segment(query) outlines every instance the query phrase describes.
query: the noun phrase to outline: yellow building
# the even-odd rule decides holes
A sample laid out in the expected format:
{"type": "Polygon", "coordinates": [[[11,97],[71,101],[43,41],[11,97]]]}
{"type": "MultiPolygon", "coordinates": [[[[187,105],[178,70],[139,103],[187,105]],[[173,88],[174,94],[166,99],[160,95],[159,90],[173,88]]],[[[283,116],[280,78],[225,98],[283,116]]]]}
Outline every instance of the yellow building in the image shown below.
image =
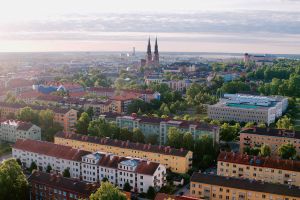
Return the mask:
{"type": "Polygon", "coordinates": [[[291,185],[300,186],[300,162],[291,160],[285,160],[277,158],[263,157],[255,156],[251,156],[244,154],[229,152],[221,152],[218,157],[218,161],[217,174],[223,176],[252,179],[255,180],[259,180],[272,183],[287,184],[291,185]]]}
{"type": "Polygon", "coordinates": [[[197,173],[194,173],[191,178],[190,189],[190,195],[195,197],[202,198],[210,200],[255,200],[300,200],[300,189],[297,187],[278,184],[253,181],[246,179],[231,178],[222,176],[213,175],[197,173]]]}
{"type": "Polygon", "coordinates": [[[245,129],[240,132],[240,152],[242,153],[246,147],[253,148],[258,148],[264,144],[268,145],[271,149],[271,155],[273,156],[277,156],[278,154],[278,149],[281,145],[289,143],[296,147],[297,154],[300,154],[300,131],[297,131],[281,129],[263,128],[255,127],[253,128],[249,128],[245,129]]]}
{"type": "Polygon", "coordinates": [[[60,132],[55,135],[54,140],[55,144],[61,144],[73,147],[74,148],[83,149],[89,151],[99,151],[111,153],[121,156],[127,156],[139,158],[146,159],[150,161],[157,162],[164,165],[172,171],[178,173],[186,173],[192,166],[192,160],[193,152],[182,149],[177,149],[169,147],[158,145],[145,144],[139,143],[135,143],[127,141],[123,141],[114,139],[94,137],[71,133],[60,132]]]}

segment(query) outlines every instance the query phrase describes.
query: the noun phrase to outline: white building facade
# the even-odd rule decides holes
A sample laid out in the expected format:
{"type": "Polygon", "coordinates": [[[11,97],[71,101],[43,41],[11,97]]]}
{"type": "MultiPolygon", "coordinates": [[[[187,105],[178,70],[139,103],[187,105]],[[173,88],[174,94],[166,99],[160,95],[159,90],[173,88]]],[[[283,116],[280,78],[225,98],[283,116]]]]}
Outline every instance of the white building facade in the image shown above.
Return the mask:
{"type": "Polygon", "coordinates": [[[13,147],[12,152],[13,157],[20,160],[23,166],[29,168],[34,161],[39,171],[46,171],[49,165],[52,170],[62,174],[67,169],[69,170],[71,178],[77,178],[87,182],[100,182],[105,179],[122,189],[127,181],[129,183],[133,191],[142,193],[147,191],[151,186],[158,190],[165,184],[166,178],[166,167],[158,163],[130,157],[121,157],[111,154],[100,152],[91,153],[91,152],[81,150],[66,146],[54,144],[49,142],[30,140],[18,140],[13,147]]]}
{"type": "Polygon", "coordinates": [[[41,128],[31,123],[27,122],[18,121],[12,120],[8,120],[0,123],[0,140],[6,141],[9,142],[16,142],[17,139],[24,139],[41,140],[41,128]]]}

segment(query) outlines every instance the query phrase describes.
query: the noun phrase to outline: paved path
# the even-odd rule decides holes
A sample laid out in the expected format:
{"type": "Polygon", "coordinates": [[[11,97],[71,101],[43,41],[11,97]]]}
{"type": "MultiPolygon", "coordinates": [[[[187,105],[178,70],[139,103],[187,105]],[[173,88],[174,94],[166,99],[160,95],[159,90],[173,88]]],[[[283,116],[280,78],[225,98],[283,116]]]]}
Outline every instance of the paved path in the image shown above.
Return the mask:
{"type": "Polygon", "coordinates": [[[181,195],[182,194],[186,196],[189,195],[189,191],[188,187],[189,189],[189,184],[188,184],[184,186],[175,192],[174,195],[181,195]]]}
{"type": "Polygon", "coordinates": [[[5,160],[12,157],[12,153],[10,153],[0,156],[0,163],[1,163],[5,160]]]}

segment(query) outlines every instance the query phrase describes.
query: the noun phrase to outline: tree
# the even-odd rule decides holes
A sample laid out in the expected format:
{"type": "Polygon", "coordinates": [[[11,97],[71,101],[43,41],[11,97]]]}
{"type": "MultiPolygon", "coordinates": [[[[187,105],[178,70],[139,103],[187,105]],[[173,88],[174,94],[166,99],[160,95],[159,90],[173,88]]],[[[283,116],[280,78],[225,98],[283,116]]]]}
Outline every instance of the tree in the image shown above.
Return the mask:
{"type": "Polygon", "coordinates": [[[192,134],[190,132],[186,132],[186,134],[185,132],[183,136],[182,147],[184,147],[186,149],[191,150],[193,149],[194,141],[192,134]]]}
{"type": "Polygon", "coordinates": [[[110,183],[108,182],[101,182],[101,185],[99,189],[93,194],[91,194],[90,199],[91,200],[126,200],[127,198],[125,194],[121,192],[115,187],[110,183]]]}
{"type": "Polygon", "coordinates": [[[132,188],[128,182],[126,182],[123,187],[123,191],[130,192],[132,188]]]}
{"type": "Polygon", "coordinates": [[[255,125],[255,123],[253,122],[247,122],[245,126],[245,128],[253,128],[255,125]]]}
{"type": "Polygon", "coordinates": [[[76,132],[82,134],[87,135],[88,131],[88,127],[90,122],[90,118],[88,114],[89,113],[83,112],[80,117],[76,124],[76,132]]]}
{"type": "Polygon", "coordinates": [[[283,144],[279,147],[278,152],[278,153],[282,159],[291,159],[295,157],[297,153],[296,150],[295,146],[294,146],[290,143],[286,143],[288,144],[283,144]]]}
{"type": "Polygon", "coordinates": [[[266,128],[266,124],[264,123],[259,123],[257,126],[257,127],[262,128],[266,128]]]}
{"type": "Polygon", "coordinates": [[[148,190],[147,191],[147,198],[152,199],[154,199],[156,194],[156,192],[154,188],[155,187],[149,186],[148,190]]]}
{"type": "Polygon", "coordinates": [[[48,164],[46,170],[47,173],[50,173],[52,169],[53,168],[49,165],[51,164],[48,164]]]}
{"type": "Polygon", "coordinates": [[[145,139],[145,143],[156,144],[158,143],[158,136],[155,134],[149,134],[145,139]]]}
{"type": "Polygon", "coordinates": [[[27,194],[26,196],[28,185],[28,183],[25,175],[24,175],[20,165],[19,165],[15,159],[8,159],[3,162],[0,166],[0,199],[26,199],[27,194]]]}
{"type": "Polygon", "coordinates": [[[227,123],[225,123],[221,126],[220,131],[220,139],[224,141],[230,141],[235,140],[237,136],[240,129],[238,122],[236,125],[232,126],[231,126],[227,123]]]}
{"type": "Polygon", "coordinates": [[[259,155],[265,157],[272,155],[271,154],[271,150],[270,146],[269,146],[265,144],[264,144],[260,147],[260,151],[259,155]]]}
{"type": "Polygon", "coordinates": [[[205,135],[200,138],[196,139],[194,142],[193,159],[193,163],[195,167],[199,167],[201,169],[205,169],[212,164],[213,164],[213,161],[216,160],[219,150],[219,149],[218,145],[214,144],[214,142],[212,138],[207,136],[208,135],[205,135]]]}
{"type": "Polygon", "coordinates": [[[107,182],[109,180],[107,179],[109,178],[105,177],[100,181],[103,182],[107,182]]]}
{"type": "Polygon", "coordinates": [[[53,127],[54,116],[54,112],[52,110],[46,109],[48,110],[41,110],[38,115],[39,119],[39,124],[43,129],[47,129],[51,127],[53,127]]]}
{"type": "Polygon", "coordinates": [[[168,145],[172,146],[176,148],[180,148],[181,146],[181,144],[183,139],[183,135],[182,133],[178,128],[174,127],[170,127],[168,130],[168,136],[167,134],[168,140],[168,145]]]}
{"type": "Polygon", "coordinates": [[[286,116],[284,116],[280,119],[277,121],[276,126],[278,129],[285,129],[292,130],[294,129],[291,119],[285,115],[286,116]]]}
{"type": "Polygon", "coordinates": [[[133,134],[132,138],[133,142],[137,142],[144,143],[145,141],[145,137],[141,130],[138,128],[134,128],[133,130],[133,134]]]}
{"type": "Polygon", "coordinates": [[[31,162],[31,164],[29,168],[29,170],[32,174],[32,171],[37,169],[37,166],[35,162],[31,162]]]}
{"type": "Polygon", "coordinates": [[[88,110],[87,108],[86,112],[90,118],[91,120],[93,118],[94,114],[94,112],[93,107],[88,107],[88,110]]]}
{"type": "Polygon", "coordinates": [[[64,169],[63,173],[63,177],[70,178],[71,174],[70,176],[70,172],[69,168],[65,168],[67,169],[64,169]]]}
{"type": "Polygon", "coordinates": [[[17,119],[21,120],[22,121],[31,122],[35,124],[39,123],[38,122],[38,113],[31,108],[29,107],[25,107],[20,109],[17,115],[17,119]]]}

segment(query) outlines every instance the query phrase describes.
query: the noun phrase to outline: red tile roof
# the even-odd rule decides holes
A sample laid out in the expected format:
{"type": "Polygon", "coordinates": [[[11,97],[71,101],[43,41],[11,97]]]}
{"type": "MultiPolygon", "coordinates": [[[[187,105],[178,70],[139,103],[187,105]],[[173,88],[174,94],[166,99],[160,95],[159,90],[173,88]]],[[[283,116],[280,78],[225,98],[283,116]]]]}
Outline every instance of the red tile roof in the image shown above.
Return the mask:
{"type": "Polygon", "coordinates": [[[136,169],[136,172],[142,174],[149,175],[153,175],[154,173],[157,169],[159,167],[159,163],[154,162],[144,161],[142,161],[144,160],[140,161],[136,169]]]}
{"type": "Polygon", "coordinates": [[[254,166],[268,168],[272,168],[285,170],[294,171],[300,172],[300,161],[290,160],[268,157],[252,156],[244,154],[237,153],[231,152],[220,152],[219,156],[218,157],[218,161],[225,162],[254,166]]]}
{"type": "Polygon", "coordinates": [[[15,78],[17,79],[12,79],[7,82],[7,88],[12,89],[20,87],[32,86],[34,82],[31,80],[24,79],[22,78],[15,78]]]}
{"type": "Polygon", "coordinates": [[[14,149],[18,149],[22,150],[49,156],[68,160],[81,161],[81,157],[85,155],[92,153],[87,151],[71,148],[73,147],[55,144],[50,142],[33,140],[28,139],[24,140],[19,138],[13,146],[14,149]]]}
{"type": "Polygon", "coordinates": [[[26,99],[31,98],[29,99],[38,98],[39,96],[43,96],[43,94],[36,91],[25,91],[27,92],[23,92],[18,95],[17,98],[22,99],[26,99]]]}
{"type": "Polygon", "coordinates": [[[115,139],[104,138],[88,136],[79,134],[72,133],[58,132],[55,136],[55,137],[67,139],[92,143],[105,145],[118,147],[122,148],[131,149],[148,152],[158,153],[161,154],[177,156],[184,157],[188,154],[189,151],[184,149],[176,149],[168,146],[154,145],[148,144],[136,143],[128,141],[124,141],[115,139]]]}
{"type": "Polygon", "coordinates": [[[261,135],[265,136],[278,137],[282,137],[291,138],[300,139],[300,131],[296,131],[290,130],[281,129],[263,128],[256,127],[252,128],[248,128],[244,129],[239,133],[244,134],[261,135]]]}
{"type": "Polygon", "coordinates": [[[83,97],[88,93],[84,91],[80,91],[82,92],[70,92],[69,95],[71,97],[83,97]]]}
{"type": "Polygon", "coordinates": [[[60,174],[52,174],[39,171],[33,171],[35,172],[29,176],[28,181],[31,183],[37,183],[40,185],[46,185],[49,187],[55,188],[63,191],[67,191],[73,193],[83,195],[86,197],[88,197],[97,190],[100,186],[99,184],[93,183],[94,184],[85,182],[75,179],[62,177],[60,174]]]}
{"type": "Polygon", "coordinates": [[[110,99],[118,101],[123,101],[137,99],[141,97],[141,95],[139,94],[131,93],[127,93],[125,94],[117,95],[110,98],[110,99]]]}

